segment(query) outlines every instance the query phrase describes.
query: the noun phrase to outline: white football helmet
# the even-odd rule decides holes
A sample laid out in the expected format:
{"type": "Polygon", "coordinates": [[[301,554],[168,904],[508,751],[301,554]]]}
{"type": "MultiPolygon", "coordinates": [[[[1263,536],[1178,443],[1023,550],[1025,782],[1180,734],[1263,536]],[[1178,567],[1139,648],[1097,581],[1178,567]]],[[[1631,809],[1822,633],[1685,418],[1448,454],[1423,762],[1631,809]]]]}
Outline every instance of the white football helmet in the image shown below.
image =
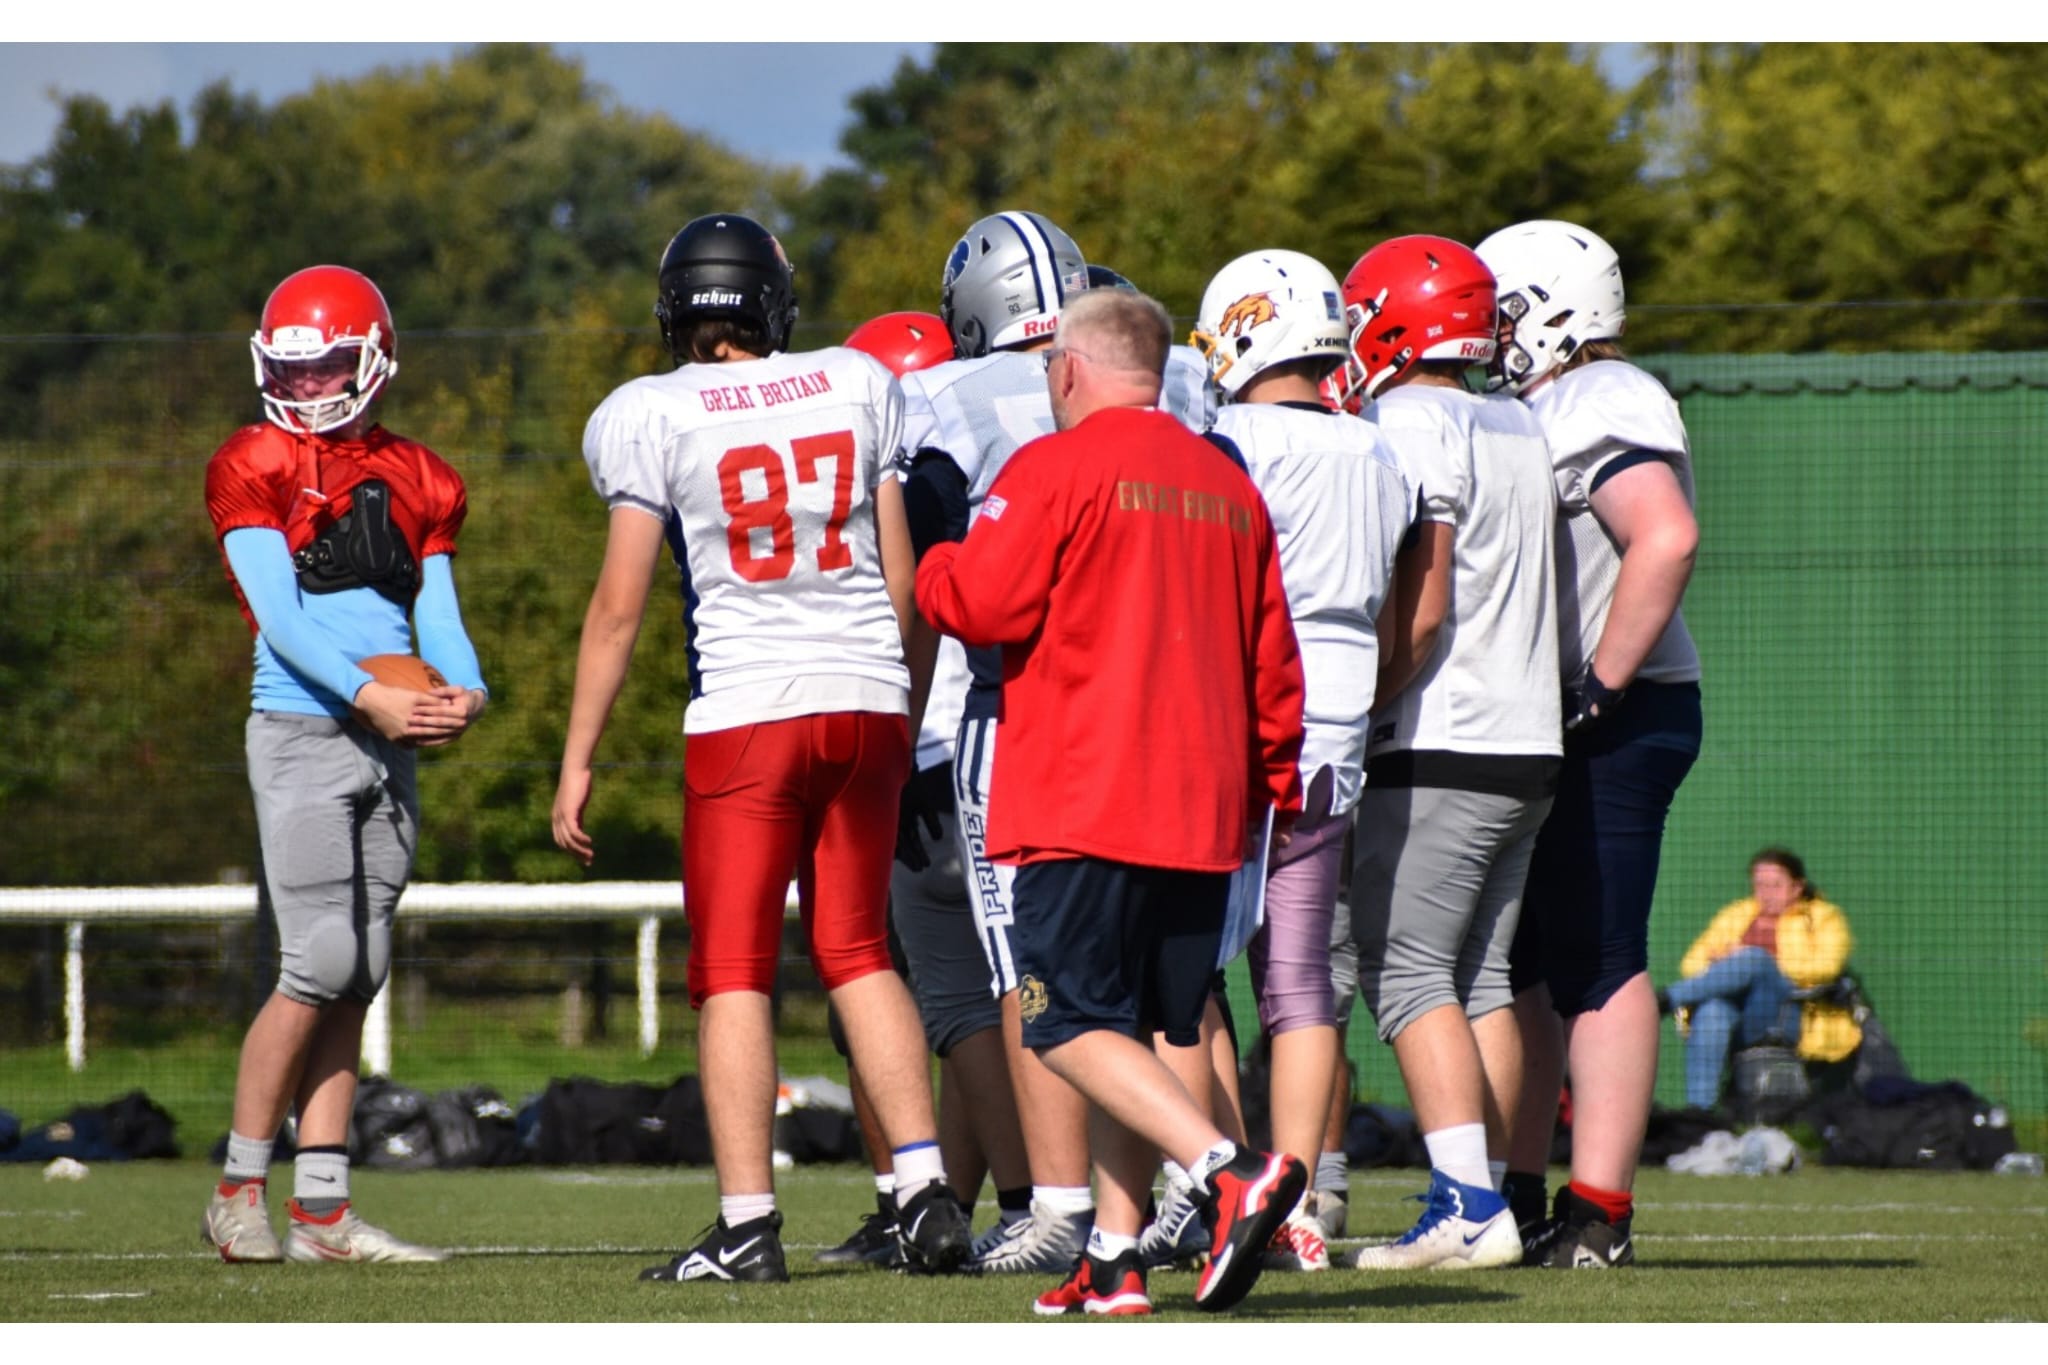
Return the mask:
{"type": "Polygon", "coordinates": [[[1219,271],[1206,288],[1190,342],[1207,360],[1214,380],[1226,396],[1232,398],[1262,370],[1287,362],[1318,357],[1341,363],[1349,348],[1340,287],[1332,273],[1313,258],[1297,251],[1269,249],[1242,255],[1219,271]]]}
{"type": "Polygon", "coordinates": [[[1500,315],[1500,346],[1493,369],[1494,384],[1518,393],[1560,367],[1587,342],[1621,337],[1625,322],[1624,291],[1618,255],[1602,237],[1573,223],[1556,220],[1533,220],[1499,230],[1477,245],[1477,253],[1497,278],[1500,315]]]}
{"type": "Polygon", "coordinates": [[[1066,298],[1089,288],[1087,262],[1071,237],[1040,214],[1011,211],[991,215],[975,222],[952,248],[943,273],[940,315],[947,324],[959,358],[972,359],[1006,347],[1052,339],[1066,298]]]}

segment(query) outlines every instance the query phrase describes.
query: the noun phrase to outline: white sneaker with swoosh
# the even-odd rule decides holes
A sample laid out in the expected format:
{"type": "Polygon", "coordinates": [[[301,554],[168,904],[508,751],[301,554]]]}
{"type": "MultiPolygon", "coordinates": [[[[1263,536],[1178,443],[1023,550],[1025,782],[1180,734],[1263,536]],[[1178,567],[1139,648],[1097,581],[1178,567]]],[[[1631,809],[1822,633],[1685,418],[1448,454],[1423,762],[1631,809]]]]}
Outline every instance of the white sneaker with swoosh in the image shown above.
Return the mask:
{"type": "Polygon", "coordinates": [[[362,1220],[346,1205],[332,1222],[316,1221],[302,1214],[294,1200],[283,1247],[286,1260],[302,1263],[437,1263],[447,1260],[448,1252],[409,1243],[362,1220]]]}

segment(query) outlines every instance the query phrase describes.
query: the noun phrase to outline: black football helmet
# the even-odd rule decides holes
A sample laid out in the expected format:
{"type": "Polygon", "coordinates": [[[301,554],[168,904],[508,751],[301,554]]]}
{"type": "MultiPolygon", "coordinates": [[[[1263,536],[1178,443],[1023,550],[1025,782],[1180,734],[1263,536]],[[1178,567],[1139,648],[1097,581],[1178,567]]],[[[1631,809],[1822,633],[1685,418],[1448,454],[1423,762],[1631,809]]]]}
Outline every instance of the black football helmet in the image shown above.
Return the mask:
{"type": "Polygon", "coordinates": [[[658,274],[658,296],[653,310],[665,341],[679,362],[689,359],[677,345],[682,327],[703,317],[728,317],[760,326],[772,350],[785,350],[798,313],[792,268],[778,240],[760,223],[739,214],[711,214],[694,219],[675,235],[663,253],[658,274]]]}
{"type": "Polygon", "coordinates": [[[1138,292],[1135,284],[1118,272],[1108,267],[1091,263],[1088,267],[1088,284],[1091,289],[1103,288],[1134,292],[1138,292]]]}

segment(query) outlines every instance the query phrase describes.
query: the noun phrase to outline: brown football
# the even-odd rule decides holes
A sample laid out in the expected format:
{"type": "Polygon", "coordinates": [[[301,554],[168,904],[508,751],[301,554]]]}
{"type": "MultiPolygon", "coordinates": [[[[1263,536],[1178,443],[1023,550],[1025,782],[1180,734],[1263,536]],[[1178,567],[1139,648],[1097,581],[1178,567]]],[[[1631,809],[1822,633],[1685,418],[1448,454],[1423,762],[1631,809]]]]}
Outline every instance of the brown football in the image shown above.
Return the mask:
{"type": "Polygon", "coordinates": [[[357,664],[381,684],[422,692],[448,685],[442,674],[430,664],[416,656],[405,654],[383,654],[362,659],[357,664]]]}

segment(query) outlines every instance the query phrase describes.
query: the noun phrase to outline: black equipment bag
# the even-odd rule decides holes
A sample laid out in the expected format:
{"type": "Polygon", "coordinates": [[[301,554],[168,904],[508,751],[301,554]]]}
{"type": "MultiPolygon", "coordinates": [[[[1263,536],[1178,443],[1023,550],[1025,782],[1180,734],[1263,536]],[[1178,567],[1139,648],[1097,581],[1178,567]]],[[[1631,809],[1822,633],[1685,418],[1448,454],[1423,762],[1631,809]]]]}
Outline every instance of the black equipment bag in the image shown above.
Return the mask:
{"type": "Polygon", "coordinates": [[[533,1157],[542,1164],[571,1165],[620,1163],[657,1165],[708,1164],[712,1156],[700,1082],[687,1074],[668,1087],[636,1083],[614,1084],[581,1077],[551,1080],[539,1102],[538,1133],[533,1157]]]}

